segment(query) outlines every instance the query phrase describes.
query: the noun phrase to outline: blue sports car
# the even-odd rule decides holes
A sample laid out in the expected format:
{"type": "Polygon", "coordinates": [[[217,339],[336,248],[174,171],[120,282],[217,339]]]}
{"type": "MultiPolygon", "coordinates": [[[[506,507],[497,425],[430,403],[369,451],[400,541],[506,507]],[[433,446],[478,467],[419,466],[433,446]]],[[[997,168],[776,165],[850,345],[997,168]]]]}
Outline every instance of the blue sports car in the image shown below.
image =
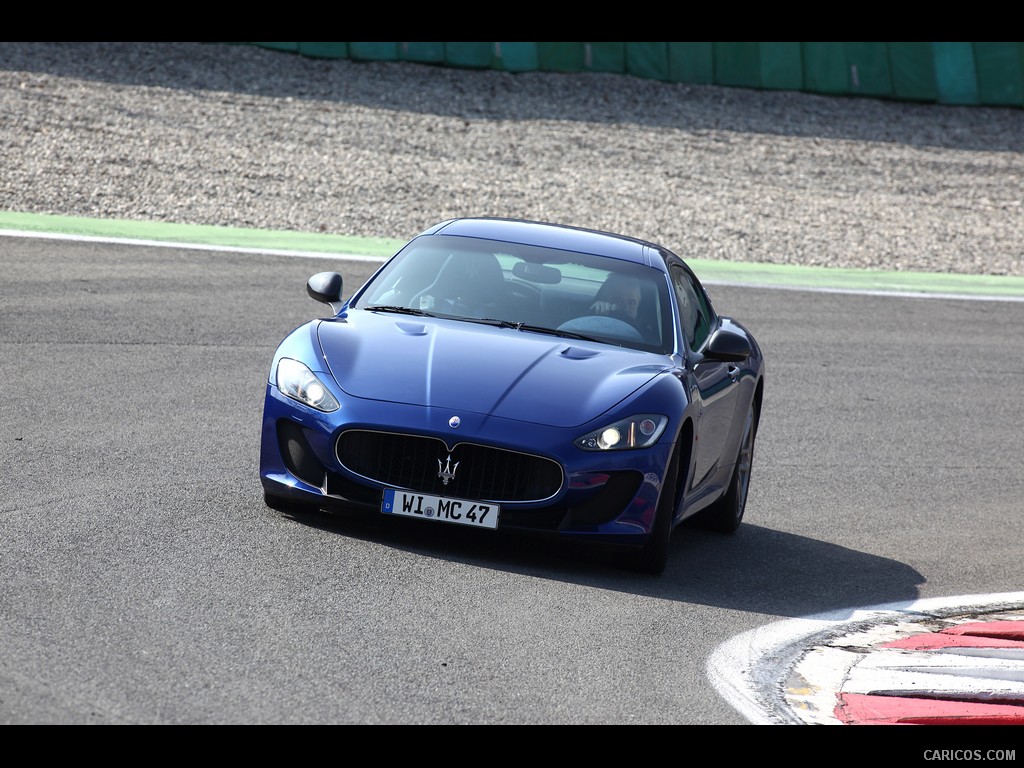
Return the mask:
{"type": "Polygon", "coordinates": [[[611,547],[623,565],[656,575],[666,568],[672,530],[685,519],[725,533],[736,531],[744,516],[764,387],[764,361],[758,343],[738,321],[717,314],[697,277],[678,256],[661,246],[630,237],[555,224],[495,218],[464,218],[437,223],[408,242],[345,301],[340,273],[321,272],[308,279],[307,293],[330,306],[330,316],[302,324],[281,342],[269,369],[262,426],[260,476],[267,506],[283,511],[363,509],[431,525],[458,525],[495,532],[514,529],[611,547]]]}

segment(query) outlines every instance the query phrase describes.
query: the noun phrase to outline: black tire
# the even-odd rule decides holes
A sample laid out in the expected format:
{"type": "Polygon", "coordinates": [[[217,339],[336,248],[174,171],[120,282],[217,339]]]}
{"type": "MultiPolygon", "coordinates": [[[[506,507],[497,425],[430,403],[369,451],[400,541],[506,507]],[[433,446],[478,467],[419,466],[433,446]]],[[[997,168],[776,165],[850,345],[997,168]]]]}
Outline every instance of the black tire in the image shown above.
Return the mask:
{"type": "Polygon", "coordinates": [[[667,564],[677,497],[676,490],[677,488],[681,450],[677,444],[665,475],[662,491],[660,495],[653,528],[646,543],[640,551],[632,554],[630,565],[638,572],[654,575],[663,574],[667,564]]]}
{"type": "Polygon", "coordinates": [[[748,409],[746,420],[733,474],[727,491],[719,500],[696,516],[695,522],[704,529],[730,534],[735,532],[742,522],[749,489],[757,424],[757,415],[756,404],[752,402],[748,409]]]}

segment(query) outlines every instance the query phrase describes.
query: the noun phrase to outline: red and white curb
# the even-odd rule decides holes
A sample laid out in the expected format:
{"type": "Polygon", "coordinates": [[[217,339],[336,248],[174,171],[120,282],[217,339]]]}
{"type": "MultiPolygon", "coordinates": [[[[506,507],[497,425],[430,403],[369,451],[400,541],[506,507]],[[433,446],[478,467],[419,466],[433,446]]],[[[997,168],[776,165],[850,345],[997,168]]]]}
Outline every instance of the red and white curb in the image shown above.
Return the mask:
{"type": "Polygon", "coordinates": [[[965,596],[884,605],[782,621],[742,634],[720,646],[709,659],[706,671],[719,693],[754,724],[913,725],[1024,725],[1024,592],[965,596]]]}

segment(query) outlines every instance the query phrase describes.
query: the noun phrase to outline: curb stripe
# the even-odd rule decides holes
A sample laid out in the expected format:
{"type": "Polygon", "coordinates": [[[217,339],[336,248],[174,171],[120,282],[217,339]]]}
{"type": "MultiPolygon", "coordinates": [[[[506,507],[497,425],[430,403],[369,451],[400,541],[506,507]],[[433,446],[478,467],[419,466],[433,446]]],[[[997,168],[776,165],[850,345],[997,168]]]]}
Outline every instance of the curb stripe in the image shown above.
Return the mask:
{"type": "Polygon", "coordinates": [[[954,703],[906,697],[887,697],[856,694],[842,694],[835,710],[836,717],[844,725],[1024,725],[1024,708],[1011,705],[975,703],[954,703]]]}

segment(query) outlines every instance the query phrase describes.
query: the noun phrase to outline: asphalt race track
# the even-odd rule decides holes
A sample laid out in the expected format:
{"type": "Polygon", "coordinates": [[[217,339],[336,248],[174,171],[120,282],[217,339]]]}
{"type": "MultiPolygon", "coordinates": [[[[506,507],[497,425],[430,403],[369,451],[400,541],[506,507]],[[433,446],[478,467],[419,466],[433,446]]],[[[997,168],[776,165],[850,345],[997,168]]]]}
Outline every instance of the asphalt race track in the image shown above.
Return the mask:
{"type": "Polygon", "coordinates": [[[1020,591],[1023,529],[1024,302],[710,286],[719,311],[742,320],[761,341],[767,360],[766,394],[746,521],[733,538],[679,528],[664,576],[640,576],[555,544],[364,516],[291,518],[264,507],[257,472],[259,424],[271,353],[284,334],[323,309],[305,295],[305,279],[318,270],[339,269],[351,290],[376,263],[3,236],[0,240],[0,364],[6,386],[0,407],[2,561],[8,566],[0,585],[0,724],[584,724],[747,725],[752,721],[717,689],[705,666],[717,647],[744,633],[810,615],[853,616],[860,607],[1020,591]]]}

